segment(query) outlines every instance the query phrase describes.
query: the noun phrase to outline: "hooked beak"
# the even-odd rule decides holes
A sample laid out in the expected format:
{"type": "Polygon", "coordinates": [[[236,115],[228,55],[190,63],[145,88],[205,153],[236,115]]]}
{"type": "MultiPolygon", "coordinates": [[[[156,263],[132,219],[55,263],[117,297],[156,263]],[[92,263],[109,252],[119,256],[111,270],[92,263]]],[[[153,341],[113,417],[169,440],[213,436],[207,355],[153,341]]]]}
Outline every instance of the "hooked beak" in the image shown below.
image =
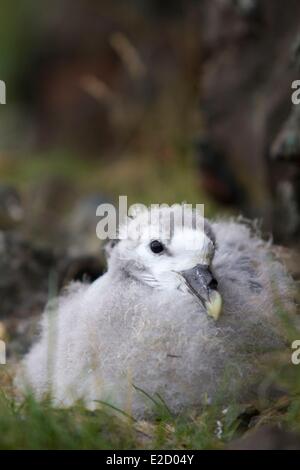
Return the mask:
{"type": "Polygon", "coordinates": [[[192,268],[179,273],[182,277],[189,292],[197,298],[205,308],[209,316],[213,317],[215,321],[218,319],[221,313],[222,305],[222,300],[221,296],[217,290],[218,283],[214,278],[208,266],[199,264],[192,268]]]}

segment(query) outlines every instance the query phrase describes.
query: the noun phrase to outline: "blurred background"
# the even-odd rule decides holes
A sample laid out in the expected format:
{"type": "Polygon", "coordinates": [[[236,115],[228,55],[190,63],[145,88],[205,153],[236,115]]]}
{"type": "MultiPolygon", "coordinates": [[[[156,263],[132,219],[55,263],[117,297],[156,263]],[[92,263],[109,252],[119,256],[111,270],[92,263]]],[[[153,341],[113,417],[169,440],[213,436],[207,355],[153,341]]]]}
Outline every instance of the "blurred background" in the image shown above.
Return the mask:
{"type": "MultiPolygon", "coordinates": [[[[235,215],[258,219],[265,234],[272,235],[277,243],[297,248],[300,228],[300,108],[291,103],[292,81],[300,78],[300,0],[289,0],[288,5],[280,0],[58,0],[40,2],[36,0],[2,1],[0,21],[0,79],[5,81],[7,90],[6,105],[0,105],[0,314],[7,335],[17,331],[16,342],[10,341],[10,348],[26,349],[27,318],[40,312],[53,286],[58,289],[72,279],[95,279],[103,269],[101,243],[96,237],[96,207],[102,202],[117,202],[118,195],[127,195],[129,203],[204,203],[206,216],[235,215]]],[[[300,270],[295,260],[295,270],[300,270]]]]}

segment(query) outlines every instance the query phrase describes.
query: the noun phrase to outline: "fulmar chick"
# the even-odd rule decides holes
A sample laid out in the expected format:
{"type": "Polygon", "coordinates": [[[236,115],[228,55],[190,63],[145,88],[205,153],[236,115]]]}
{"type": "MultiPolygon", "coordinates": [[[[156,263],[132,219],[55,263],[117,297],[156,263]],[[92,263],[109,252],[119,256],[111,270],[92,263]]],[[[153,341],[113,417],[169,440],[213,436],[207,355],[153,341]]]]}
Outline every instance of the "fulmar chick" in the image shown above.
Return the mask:
{"type": "Polygon", "coordinates": [[[270,245],[262,240],[245,224],[234,221],[221,221],[210,223],[190,212],[191,218],[197,222],[188,228],[180,225],[174,208],[159,208],[157,214],[158,228],[147,210],[139,214],[129,223],[127,236],[116,243],[110,252],[107,272],[90,285],[74,283],[65,294],[50,303],[43,315],[40,338],[23,361],[16,383],[23,392],[31,391],[39,401],[51,395],[54,406],[68,407],[80,399],[88,408],[95,409],[103,401],[126,410],[138,417],[144,416],[152,404],[144,396],[161,397],[174,412],[221,398],[225,401],[233,396],[238,397],[250,390],[262,353],[279,349],[284,345],[276,311],[294,312],[293,284],[283,265],[272,256],[270,245]],[[168,238],[165,232],[171,215],[172,229],[168,238]]]}

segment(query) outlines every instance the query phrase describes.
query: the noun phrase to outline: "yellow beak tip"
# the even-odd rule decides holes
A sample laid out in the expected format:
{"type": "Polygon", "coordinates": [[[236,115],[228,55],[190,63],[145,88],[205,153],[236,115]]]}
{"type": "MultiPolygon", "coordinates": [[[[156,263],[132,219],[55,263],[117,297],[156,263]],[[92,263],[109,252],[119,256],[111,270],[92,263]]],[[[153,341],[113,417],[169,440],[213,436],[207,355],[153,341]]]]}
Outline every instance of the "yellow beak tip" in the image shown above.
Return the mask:
{"type": "Polygon", "coordinates": [[[216,322],[219,318],[222,312],[222,299],[220,295],[217,291],[214,291],[209,302],[206,302],[206,308],[208,316],[212,317],[216,322]]]}

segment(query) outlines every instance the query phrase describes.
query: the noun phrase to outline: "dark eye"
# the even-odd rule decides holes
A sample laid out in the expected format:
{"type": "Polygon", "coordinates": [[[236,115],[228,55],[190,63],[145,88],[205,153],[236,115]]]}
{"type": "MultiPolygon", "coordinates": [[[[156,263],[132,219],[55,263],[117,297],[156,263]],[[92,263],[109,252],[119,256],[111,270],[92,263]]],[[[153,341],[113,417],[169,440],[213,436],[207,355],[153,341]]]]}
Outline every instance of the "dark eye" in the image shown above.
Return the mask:
{"type": "Polygon", "coordinates": [[[160,241],[156,240],[155,240],[150,243],[150,248],[152,252],[157,254],[162,252],[164,250],[164,246],[160,241]]]}

